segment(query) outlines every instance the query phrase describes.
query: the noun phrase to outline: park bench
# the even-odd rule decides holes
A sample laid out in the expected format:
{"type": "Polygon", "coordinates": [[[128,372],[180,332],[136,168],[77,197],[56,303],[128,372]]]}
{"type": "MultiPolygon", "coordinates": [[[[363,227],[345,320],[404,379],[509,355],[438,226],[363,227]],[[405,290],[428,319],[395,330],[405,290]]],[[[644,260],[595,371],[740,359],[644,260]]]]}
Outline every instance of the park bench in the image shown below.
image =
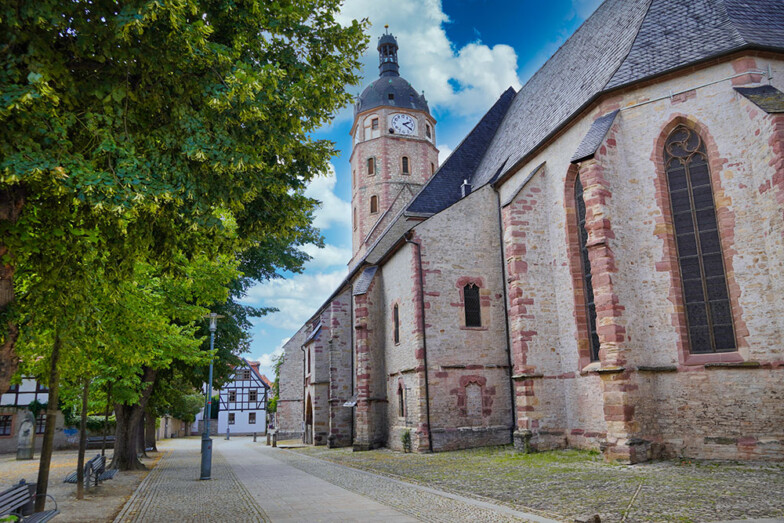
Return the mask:
{"type": "MultiPolygon", "coordinates": [[[[91,436],[87,438],[87,448],[101,448],[103,444],[104,438],[103,436],[91,436]]],[[[115,435],[107,435],[105,439],[106,441],[106,447],[113,447],[115,440],[115,435]]]]}
{"type": "MultiPolygon", "coordinates": [[[[97,455],[85,464],[84,473],[84,477],[85,485],[90,487],[91,477],[97,487],[99,481],[103,481],[108,479],[112,479],[116,473],[116,469],[106,469],[106,460],[105,456],[97,455]]],[[[77,471],[74,471],[65,478],[64,482],[69,483],[76,483],[77,479],[77,471]]]]}
{"type": "Polygon", "coordinates": [[[25,480],[21,480],[18,484],[0,493],[0,518],[6,516],[12,515],[20,518],[19,520],[25,522],[38,523],[48,521],[59,513],[56,501],[53,497],[47,494],[46,496],[54,501],[55,505],[54,509],[31,514],[26,516],[23,513],[26,507],[32,509],[34,497],[31,490],[32,485],[26,483],[25,480]]]}

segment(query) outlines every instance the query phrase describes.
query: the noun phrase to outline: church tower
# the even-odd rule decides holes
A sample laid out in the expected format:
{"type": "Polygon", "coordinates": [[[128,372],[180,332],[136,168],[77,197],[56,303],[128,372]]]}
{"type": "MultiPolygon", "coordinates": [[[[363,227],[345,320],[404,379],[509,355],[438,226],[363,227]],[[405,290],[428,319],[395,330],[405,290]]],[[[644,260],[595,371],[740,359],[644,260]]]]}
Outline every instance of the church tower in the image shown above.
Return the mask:
{"type": "Polygon", "coordinates": [[[353,266],[364,254],[393,218],[413,197],[438,168],[438,151],[435,146],[435,120],[431,115],[424,95],[419,93],[400,75],[397,56],[398,46],[396,38],[387,32],[379,38],[377,49],[379,53],[379,78],[366,87],[355,104],[352,130],[353,146],[351,158],[352,186],[352,235],[353,255],[349,265],[353,266]]]}

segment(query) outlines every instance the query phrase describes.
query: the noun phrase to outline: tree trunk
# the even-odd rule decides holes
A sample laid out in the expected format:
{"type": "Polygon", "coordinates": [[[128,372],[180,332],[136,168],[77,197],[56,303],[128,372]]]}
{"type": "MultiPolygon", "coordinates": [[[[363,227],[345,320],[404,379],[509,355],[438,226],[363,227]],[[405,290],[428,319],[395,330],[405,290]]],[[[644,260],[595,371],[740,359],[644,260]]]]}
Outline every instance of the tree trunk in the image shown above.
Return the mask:
{"type": "Polygon", "coordinates": [[[105,457],[106,441],[108,430],[108,420],[110,411],[111,399],[112,382],[108,382],[107,395],[105,417],[103,431],[103,438],[101,448],[101,455],[105,457]]]}
{"type": "Polygon", "coordinates": [[[116,435],[113,459],[110,467],[120,470],[146,470],[145,466],[139,460],[137,456],[138,428],[148,401],[152,392],[157,371],[144,366],[142,380],[143,390],[138,404],[134,405],[115,404],[116,426],[116,435]]]}
{"type": "Polygon", "coordinates": [[[86,448],[87,436],[86,432],[89,387],[89,381],[86,381],[83,388],[82,397],[82,407],[80,419],[80,432],[79,447],[77,465],[77,499],[84,499],[84,469],[86,448]]]}
{"type": "MultiPolygon", "coordinates": [[[[11,379],[18,367],[18,358],[14,349],[19,333],[18,325],[7,317],[15,298],[13,278],[15,268],[13,261],[6,263],[0,262],[0,318],[5,324],[0,326],[0,391],[5,391],[9,388],[11,379]]],[[[0,224],[4,222],[15,223],[19,217],[24,203],[25,198],[24,188],[18,186],[0,191],[0,224]]],[[[8,254],[8,248],[0,240],[0,260],[8,254]]]]}
{"type": "Polygon", "coordinates": [[[145,439],[146,414],[143,413],[138,425],[137,434],[138,448],[138,452],[144,459],[149,457],[146,452],[145,439]]]}
{"type": "Polygon", "coordinates": [[[61,340],[56,326],[50,365],[49,392],[46,413],[46,420],[45,429],[41,452],[36,491],[35,512],[43,511],[45,507],[53,445],[54,436],[57,418],[57,413],[59,397],[59,363],[61,347],[61,340]]]}
{"type": "Polygon", "coordinates": [[[152,415],[149,411],[146,413],[145,424],[145,447],[150,448],[157,453],[156,436],[156,416],[152,415]]]}

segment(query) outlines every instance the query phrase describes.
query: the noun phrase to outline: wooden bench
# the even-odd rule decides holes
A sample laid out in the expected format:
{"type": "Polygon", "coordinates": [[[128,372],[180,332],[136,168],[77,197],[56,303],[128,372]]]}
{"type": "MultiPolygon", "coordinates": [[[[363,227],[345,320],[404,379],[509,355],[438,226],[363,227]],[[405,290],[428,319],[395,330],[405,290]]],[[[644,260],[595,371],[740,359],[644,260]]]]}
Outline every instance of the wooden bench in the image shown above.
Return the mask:
{"type": "MultiPolygon", "coordinates": [[[[87,448],[90,449],[100,448],[103,446],[104,436],[92,436],[87,438],[87,448]]],[[[106,447],[113,447],[115,442],[115,435],[107,435],[105,439],[106,443],[106,447]]]]}
{"type": "Polygon", "coordinates": [[[23,510],[34,501],[34,497],[31,493],[31,485],[26,483],[23,479],[18,484],[0,493],[0,517],[12,515],[19,517],[22,522],[40,523],[48,521],[59,513],[56,501],[53,497],[47,494],[46,496],[54,501],[55,505],[54,509],[36,513],[27,516],[23,516],[23,510]]]}
{"type": "MultiPolygon", "coordinates": [[[[118,470],[114,469],[106,470],[106,460],[105,456],[97,455],[85,464],[84,473],[85,486],[89,487],[92,479],[96,487],[100,481],[104,481],[107,479],[112,479],[118,470]]],[[[65,478],[64,482],[69,483],[77,483],[77,473],[75,470],[65,478]]]]}

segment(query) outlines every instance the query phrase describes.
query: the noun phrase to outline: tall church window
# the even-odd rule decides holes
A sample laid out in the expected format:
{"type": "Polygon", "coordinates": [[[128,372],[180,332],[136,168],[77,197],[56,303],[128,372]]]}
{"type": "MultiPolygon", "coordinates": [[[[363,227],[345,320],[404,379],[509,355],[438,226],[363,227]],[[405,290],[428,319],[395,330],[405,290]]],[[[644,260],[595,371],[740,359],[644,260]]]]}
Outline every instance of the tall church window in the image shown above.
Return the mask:
{"type": "Polygon", "coordinates": [[[403,384],[399,382],[397,391],[398,401],[398,417],[405,417],[405,395],[404,391],[403,384]]]}
{"type": "Polygon", "coordinates": [[[731,310],[727,285],[705,144],[698,133],[682,125],[672,131],[665,144],[665,163],[683,291],[691,354],[698,354],[733,351],[736,347],[731,310]]]}
{"type": "Polygon", "coordinates": [[[374,195],[370,197],[370,214],[374,214],[378,212],[378,196],[374,195]]]}
{"type": "Polygon", "coordinates": [[[479,289],[474,283],[469,283],[463,288],[464,295],[465,323],[466,327],[481,327],[481,311],[479,289]]]}
{"type": "Polygon", "coordinates": [[[376,162],[374,157],[372,157],[367,159],[367,171],[368,175],[374,175],[375,173],[376,162]]]}
{"type": "Polygon", "coordinates": [[[406,175],[410,175],[409,159],[407,156],[403,156],[402,159],[402,174],[406,175]]]}
{"type": "Polygon", "coordinates": [[[400,332],[399,311],[399,307],[396,303],[393,308],[393,335],[394,343],[397,344],[400,342],[400,332]]]}
{"type": "Polygon", "coordinates": [[[590,262],[587,247],[587,232],[585,227],[586,217],[586,209],[584,197],[583,186],[578,175],[575,181],[575,200],[577,212],[578,227],[578,231],[583,274],[584,290],[588,323],[590,346],[590,361],[599,361],[599,350],[600,346],[596,324],[596,311],[592,283],[592,276],[590,262]]]}

